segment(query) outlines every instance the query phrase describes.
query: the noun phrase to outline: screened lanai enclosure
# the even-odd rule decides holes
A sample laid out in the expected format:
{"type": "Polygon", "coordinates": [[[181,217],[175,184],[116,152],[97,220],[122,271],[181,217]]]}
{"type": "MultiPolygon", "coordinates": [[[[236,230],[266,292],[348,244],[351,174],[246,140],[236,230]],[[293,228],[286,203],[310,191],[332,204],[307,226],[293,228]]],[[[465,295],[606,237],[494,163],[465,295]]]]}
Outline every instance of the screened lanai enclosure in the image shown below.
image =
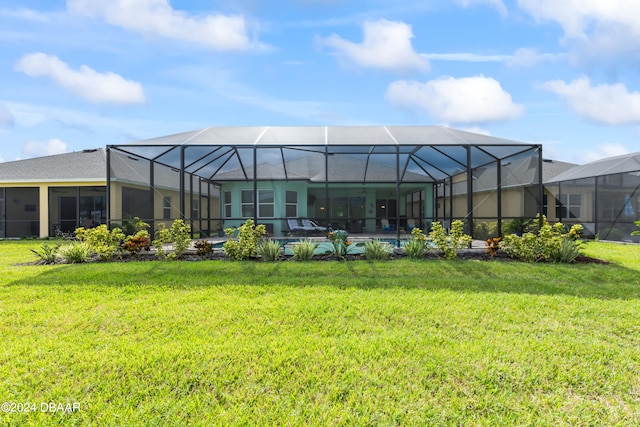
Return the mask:
{"type": "Polygon", "coordinates": [[[640,218],[640,152],[625,155],[603,159],[573,168],[553,178],[553,182],[545,183],[546,191],[556,199],[555,212],[549,212],[549,218],[569,224],[580,223],[586,228],[587,235],[596,236],[603,240],[640,242],[640,236],[631,236],[632,232],[639,229],[634,222],[640,218]]]}
{"type": "Polygon", "coordinates": [[[498,223],[525,215],[533,216],[542,211],[542,151],[540,146],[437,126],[401,127],[213,127],[126,144],[109,146],[107,152],[109,222],[116,225],[137,216],[157,229],[160,222],[169,225],[175,218],[182,218],[191,225],[195,237],[218,235],[225,228],[239,226],[248,219],[266,225],[269,234],[277,237],[291,235],[297,231],[295,225],[308,218],[323,228],[344,229],[351,233],[388,234],[390,238],[398,238],[415,226],[428,230],[432,222],[438,220],[448,226],[455,219],[464,220],[468,234],[473,232],[473,225],[483,221],[498,223]]]}

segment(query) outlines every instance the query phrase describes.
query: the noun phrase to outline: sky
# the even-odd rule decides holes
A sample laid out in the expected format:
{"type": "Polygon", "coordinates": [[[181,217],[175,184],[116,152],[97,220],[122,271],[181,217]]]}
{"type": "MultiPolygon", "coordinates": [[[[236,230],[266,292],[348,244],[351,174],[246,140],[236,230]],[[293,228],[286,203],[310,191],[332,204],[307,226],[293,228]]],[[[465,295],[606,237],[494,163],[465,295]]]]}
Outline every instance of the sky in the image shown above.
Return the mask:
{"type": "Polygon", "coordinates": [[[640,150],[640,0],[236,0],[0,0],[0,162],[120,144],[213,126],[439,125],[521,141],[543,144],[543,157],[581,164],[611,156],[640,150]]]}

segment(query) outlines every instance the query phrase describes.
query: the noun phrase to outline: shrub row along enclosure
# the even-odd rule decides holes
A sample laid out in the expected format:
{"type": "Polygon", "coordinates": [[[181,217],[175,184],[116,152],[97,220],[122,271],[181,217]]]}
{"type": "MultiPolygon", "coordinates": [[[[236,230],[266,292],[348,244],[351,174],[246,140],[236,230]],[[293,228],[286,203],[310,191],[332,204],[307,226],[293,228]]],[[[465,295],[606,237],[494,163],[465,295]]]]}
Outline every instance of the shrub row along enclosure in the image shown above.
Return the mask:
{"type": "Polygon", "coordinates": [[[472,238],[463,232],[463,221],[454,221],[449,232],[438,222],[434,222],[428,234],[419,228],[414,228],[409,238],[401,243],[399,248],[388,242],[378,239],[356,242],[349,239],[349,234],[344,230],[330,230],[324,240],[311,240],[287,241],[267,239],[265,225],[257,225],[250,219],[237,228],[229,228],[224,231],[229,238],[223,244],[223,249],[216,252],[212,243],[206,240],[191,241],[190,237],[191,227],[180,219],[174,221],[169,228],[160,228],[152,237],[148,231],[149,225],[136,217],[129,227],[131,234],[126,235],[121,228],[108,229],[104,224],[90,229],[80,228],[76,229],[74,240],[62,243],[45,242],[39,249],[31,249],[41,263],[80,263],[94,261],[134,260],[142,258],[141,254],[146,253],[145,259],[184,259],[188,254],[190,259],[209,259],[223,257],[233,261],[254,259],[271,262],[287,259],[298,261],[309,261],[315,259],[332,259],[339,260],[363,258],[369,260],[387,260],[396,257],[407,257],[413,259],[423,259],[430,255],[454,260],[462,253],[480,256],[485,259],[493,259],[502,253],[507,257],[526,262],[547,262],[572,263],[581,255],[582,241],[580,237],[582,230],[581,225],[573,225],[570,229],[561,223],[550,224],[545,217],[530,222],[528,230],[521,234],[511,234],[502,238],[488,238],[484,250],[471,250],[472,238]]]}

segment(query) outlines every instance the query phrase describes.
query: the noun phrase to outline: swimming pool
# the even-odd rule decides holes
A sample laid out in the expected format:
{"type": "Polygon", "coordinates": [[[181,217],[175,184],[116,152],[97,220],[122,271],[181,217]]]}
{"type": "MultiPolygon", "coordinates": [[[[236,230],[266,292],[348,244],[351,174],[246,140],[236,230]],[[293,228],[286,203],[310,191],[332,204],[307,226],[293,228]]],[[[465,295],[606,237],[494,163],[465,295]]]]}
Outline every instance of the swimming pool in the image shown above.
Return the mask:
{"type": "MultiPolygon", "coordinates": [[[[397,239],[358,239],[353,241],[353,245],[349,249],[349,254],[354,255],[358,255],[364,253],[364,245],[356,246],[356,244],[365,242],[366,241],[378,240],[391,245],[396,249],[397,239]]],[[[330,253],[333,253],[334,248],[332,243],[327,240],[314,240],[315,243],[318,243],[318,246],[314,252],[314,255],[322,255],[330,253]]],[[[284,248],[284,255],[288,256],[292,256],[291,247],[301,241],[306,239],[270,239],[270,240],[279,242],[284,248]]],[[[224,241],[213,244],[213,248],[223,248],[224,241]]],[[[400,240],[400,247],[402,247],[407,240],[400,240]]]]}

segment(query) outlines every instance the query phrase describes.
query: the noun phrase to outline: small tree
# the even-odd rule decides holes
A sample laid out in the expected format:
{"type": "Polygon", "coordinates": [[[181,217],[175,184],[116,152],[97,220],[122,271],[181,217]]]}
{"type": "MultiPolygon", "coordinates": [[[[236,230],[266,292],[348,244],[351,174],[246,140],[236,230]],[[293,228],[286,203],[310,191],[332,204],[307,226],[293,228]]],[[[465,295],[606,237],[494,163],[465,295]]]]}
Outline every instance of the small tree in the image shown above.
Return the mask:
{"type": "Polygon", "coordinates": [[[223,244],[224,251],[229,258],[233,260],[243,260],[258,256],[257,255],[258,241],[262,236],[266,235],[266,227],[262,224],[256,226],[252,219],[247,219],[246,222],[236,229],[237,228],[227,228],[223,231],[229,236],[233,236],[237,232],[238,240],[229,240],[223,244]]]}

